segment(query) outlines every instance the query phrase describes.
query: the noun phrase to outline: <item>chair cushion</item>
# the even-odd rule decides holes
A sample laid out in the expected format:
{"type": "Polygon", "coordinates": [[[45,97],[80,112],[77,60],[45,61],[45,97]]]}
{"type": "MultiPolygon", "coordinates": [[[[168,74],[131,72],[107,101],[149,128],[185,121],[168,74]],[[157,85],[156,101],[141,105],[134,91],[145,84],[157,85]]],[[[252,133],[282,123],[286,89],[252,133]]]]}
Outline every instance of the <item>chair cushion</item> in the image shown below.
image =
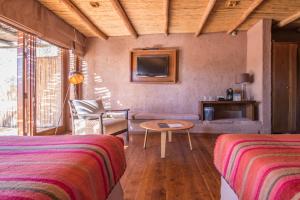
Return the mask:
{"type": "MultiPolygon", "coordinates": [[[[101,134],[101,128],[99,124],[99,120],[94,120],[80,119],[76,119],[78,120],[74,120],[75,126],[75,134],[81,135],[90,134],[101,134]]],[[[122,130],[127,129],[127,120],[118,118],[117,119],[111,118],[104,118],[103,121],[104,134],[112,134],[118,132],[122,130]]]]}
{"type": "Polygon", "coordinates": [[[73,103],[74,108],[79,115],[82,114],[99,114],[99,115],[104,112],[105,112],[104,106],[103,105],[102,100],[72,100],[72,105],[73,103]]]}
{"type": "Polygon", "coordinates": [[[103,123],[104,133],[107,134],[112,134],[118,132],[122,130],[127,129],[127,121],[126,119],[114,118],[105,118],[103,119],[103,123]]]}
{"type": "Polygon", "coordinates": [[[126,113],[124,112],[106,112],[105,115],[107,117],[113,118],[118,119],[116,118],[121,119],[126,119],[126,113]]]}

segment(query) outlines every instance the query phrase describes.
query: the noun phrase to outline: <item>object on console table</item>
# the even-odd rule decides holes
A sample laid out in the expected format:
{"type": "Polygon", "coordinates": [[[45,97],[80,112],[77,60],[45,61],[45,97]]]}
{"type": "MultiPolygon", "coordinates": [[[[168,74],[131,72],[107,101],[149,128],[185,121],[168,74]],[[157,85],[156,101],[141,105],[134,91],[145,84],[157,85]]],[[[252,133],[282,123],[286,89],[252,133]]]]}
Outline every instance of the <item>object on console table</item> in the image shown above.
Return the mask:
{"type": "Polygon", "coordinates": [[[247,87],[246,89],[247,83],[250,83],[250,74],[248,73],[242,73],[240,74],[236,77],[236,84],[241,84],[241,99],[243,100],[247,100],[247,87]]]}
{"type": "Polygon", "coordinates": [[[208,120],[203,116],[205,116],[204,109],[206,107],[213,107],[214,109],[214,120],[223,119],[234,119],[232,118],[238,119],[236,118],[241,119],[256,120],[255,117],[255,110],[257,102],[255,101],[200,101],[199,104],[199,110],[200,120],[208,120]]]}
{"type": "Polygon", "coordinates": [[[242,96],[241,93],[234,93],[233,96],[233,101],[241,101],[242,100],[242,96]]]}

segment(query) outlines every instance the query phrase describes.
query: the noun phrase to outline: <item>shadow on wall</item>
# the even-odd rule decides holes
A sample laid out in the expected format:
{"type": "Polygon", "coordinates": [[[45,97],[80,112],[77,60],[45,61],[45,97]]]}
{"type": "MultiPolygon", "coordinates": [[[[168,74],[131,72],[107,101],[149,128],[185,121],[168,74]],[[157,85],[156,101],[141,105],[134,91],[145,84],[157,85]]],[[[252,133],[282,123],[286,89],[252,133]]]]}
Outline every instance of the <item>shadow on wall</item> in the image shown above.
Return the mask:
{"type": "MultiPolygon", "coordinates": [[[[111,91],[106,87],[95,87],[94,90],[94,95],[96,99],[102,99],[103,104],[105,109],[110,109],[111,107],[111,91]]],[[[102,82],[103,84],[103,80],[101,76],[94,73],[94,81],[96,86],[101,85],[102,82]]]]}
{"type": "MultiPolygon", "coordinates": [[[[111,109],[112,107],[112,101],[111,99],[112,95],[110,90],[106,87],[95,87],[94,90],[94,95],[96,99],[97,99],[101,98],[105,109],[111,109]]],[[[94,73],[94,81],[96,86],[101,86],[104,81],[103,80],[101,76],[96,73],[94,73]]],[[[116,100],[116,104],[121,108],[123,107],[123,105],[120,100],[116,100]]]]}

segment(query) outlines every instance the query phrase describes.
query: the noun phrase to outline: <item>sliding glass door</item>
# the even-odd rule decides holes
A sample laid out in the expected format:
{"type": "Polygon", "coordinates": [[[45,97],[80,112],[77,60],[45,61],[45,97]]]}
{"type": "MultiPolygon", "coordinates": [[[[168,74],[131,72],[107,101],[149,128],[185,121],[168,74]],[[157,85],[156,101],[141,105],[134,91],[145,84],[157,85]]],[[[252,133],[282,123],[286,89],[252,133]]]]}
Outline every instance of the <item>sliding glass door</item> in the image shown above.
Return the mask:
{"type": "Polygon", "coordinates": [[[17,78],[18,80],[17,59],[17,31],[9,26],[0,23],[0,76],[1,74],[0,83],[0,136],[14,135],[18,135],[18,122],[17,124],[18,116],[17,118],[18,112],[18,102],[17,87],[18,83],[17,78]]]}
{"type": "Polygon", "coordinates": [[[56,128],[56,126],[61,126],[63,120],[60,119],[61,115],[63,112],[62,100],[63,82],[63,60],[62,53],[61,49],[40,39],[37,39],[36,50],[36,71],[35,69],[36,77],[36,131],[41,132],[56,128]]]}
{"type": "Polygon", "coordinates": [[[0,22],[0,120],[0,136],[15,135],[27,136],[25,135],[54,134],[57,127],[57,133],[64,132],[68,126],[68,113],[67,115],[68,106],[63,104],[63,100],[67,94],[68,84],[67,76],[69,68],[76,71],[77,60],[74,54],[72,57],[68,51],[40,39],[32,35],[24,33],[0,22]]]}

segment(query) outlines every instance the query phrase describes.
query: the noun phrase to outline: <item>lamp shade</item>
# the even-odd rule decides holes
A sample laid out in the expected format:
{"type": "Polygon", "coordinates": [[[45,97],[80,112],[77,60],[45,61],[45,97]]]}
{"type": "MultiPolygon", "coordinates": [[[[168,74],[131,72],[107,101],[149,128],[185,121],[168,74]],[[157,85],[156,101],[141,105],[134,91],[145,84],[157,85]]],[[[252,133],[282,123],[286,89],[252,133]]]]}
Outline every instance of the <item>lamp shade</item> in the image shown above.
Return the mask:
{"type": "Polygon", "coordinates": [[[69,75],[69,83],[75,85],[82,83],[84,79],[84,77],[82,73],[75,71],[76,72],[71,72],[69,75]]]}
{"type": "Polygon", "coordinates": [[[250,74],[248,73],[243,73],[239,74],[236,78],[236,82],[237,84],[246,83],[250,82],[250,74]]]}

